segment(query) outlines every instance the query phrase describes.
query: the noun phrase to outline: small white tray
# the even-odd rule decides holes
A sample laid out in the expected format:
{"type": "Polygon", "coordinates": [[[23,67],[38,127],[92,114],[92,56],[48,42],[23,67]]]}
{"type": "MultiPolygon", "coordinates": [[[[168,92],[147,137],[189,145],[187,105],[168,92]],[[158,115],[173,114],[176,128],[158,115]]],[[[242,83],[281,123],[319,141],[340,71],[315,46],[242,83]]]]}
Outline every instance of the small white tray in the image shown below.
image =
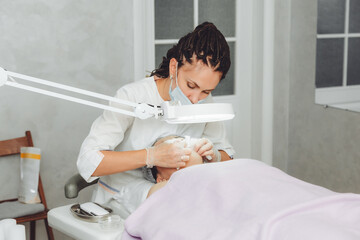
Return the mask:
{"type": "Polygon", "coordinates": [[[82,210],[81,211],[80,204],[75,204],[70,207],[70,211],[72,214],[74,216],[82,220],[89,222],[98,222],[101,218],[105,216],[109,216],[112,212],[113,210],[109,208],[96,203],[94,203],[108,211],[109,213],[109,214],[98,216],[92,216],[88,214],[82,210]]]}

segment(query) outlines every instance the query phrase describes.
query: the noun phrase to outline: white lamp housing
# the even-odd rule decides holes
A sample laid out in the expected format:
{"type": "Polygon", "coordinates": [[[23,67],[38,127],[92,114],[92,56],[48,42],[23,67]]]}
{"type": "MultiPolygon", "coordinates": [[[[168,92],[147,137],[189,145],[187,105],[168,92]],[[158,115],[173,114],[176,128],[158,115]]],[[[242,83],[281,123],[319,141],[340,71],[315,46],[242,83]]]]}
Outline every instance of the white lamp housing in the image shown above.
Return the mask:
{"type": "Polygon", "coordinates": [[[172,106],[170,102],[166,101],[160,106],[164,111],[164,118],[166,122],[174,124],[189,123],[194,123],[211,122],[229,120],[234,118],[234,113],[231,104],[223,103],[214,103],[186,105],[178,105],[172,106]]]}
{"type": "Polygon", "coordinates": [[[7,71],[0,67],[0,87],[6,85],[46,95],[98,108],[136,117],[142,119],[146,119],[152,117],[162,120],[172,124],[209,122],[229,120],[235,116],[231,104],[219,103],[184,105],[175,105],[171,102],[166,101],[159,106],[154,106],[144,103],[136,103],[85,90],[56,83],[45,80],[7,71]],[[119,108],[97,103],[42,89],[22,84],[15,82],[12,77],[19,78],[28,81],[61,89],[89,96],[122,104],[122,105],[131,106],[135,109],[131,111],[124,110],[119,108]],[[8,81],[8,78],[12,79],[13,81],[8,81]]]}

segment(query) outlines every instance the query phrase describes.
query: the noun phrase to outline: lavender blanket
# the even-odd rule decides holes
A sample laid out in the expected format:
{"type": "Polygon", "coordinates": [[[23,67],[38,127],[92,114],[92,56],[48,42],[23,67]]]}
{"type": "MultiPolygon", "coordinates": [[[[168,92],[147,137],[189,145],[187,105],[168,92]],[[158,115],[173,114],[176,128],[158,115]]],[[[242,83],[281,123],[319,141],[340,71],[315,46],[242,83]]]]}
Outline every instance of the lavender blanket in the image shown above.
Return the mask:
{"type": "Polygon", "coordinates": [[[145,201],[125,222],[125,230],[122,237],[123,240],[135,239],[154,239],[158,240],[167,239],[187,239],[207,239],[283,240],[310,240],[315,239],[340,240],[351,240],[360,239],[360,194],[342,194],[296,179],[277,169],[269,166],[259,161],[246,159],[238,159],[232,161],[199,165],[187,168],[173,174],[168,184],[145,201]]]}

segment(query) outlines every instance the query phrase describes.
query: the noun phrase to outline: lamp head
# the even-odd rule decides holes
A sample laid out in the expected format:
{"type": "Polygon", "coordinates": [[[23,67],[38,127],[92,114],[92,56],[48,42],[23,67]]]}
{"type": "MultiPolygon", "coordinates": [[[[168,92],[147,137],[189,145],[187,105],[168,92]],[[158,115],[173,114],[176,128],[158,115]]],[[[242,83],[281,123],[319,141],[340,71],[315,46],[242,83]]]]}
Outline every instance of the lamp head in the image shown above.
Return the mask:
{"type": "Polygon", "coordinates": [[[4,70],[4,69],[0,67],[0,87],[4,85],[5,85],[6,82],[8,77],[7,74],[6,70],[4,70]]]}
{"type": "Polygon", "coordinates": [[[169,102],[165,102],[160,105],[163,110],[163,115],[162,119],[171,124],[177,124],[200,123],[208,122],[223,121],[233,119],[235,115],[231,104],[225,103],[214,103],[202,104],[182,105],[184,106],[178,105],[173,105],[169,102]]]}

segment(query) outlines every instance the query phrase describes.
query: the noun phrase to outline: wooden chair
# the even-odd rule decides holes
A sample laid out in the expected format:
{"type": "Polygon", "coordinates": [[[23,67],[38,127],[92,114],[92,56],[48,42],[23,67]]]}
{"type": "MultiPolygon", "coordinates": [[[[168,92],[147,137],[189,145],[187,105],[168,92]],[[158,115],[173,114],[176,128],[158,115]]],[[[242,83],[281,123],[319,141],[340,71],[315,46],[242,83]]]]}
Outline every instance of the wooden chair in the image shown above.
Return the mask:
{"type": "MultiPolygon", "coordinates": [[[[12,218],[16,219],[17,223],[21,223],[30,222],[30,240],[35,240],[36,220],[44,220],[48,238],[52,240],[54,239],[53,233],[51,227],[49,227],[47,219],[47,214],[48,210],[47,206],[44,192],[41,179],[39,174],[38,190],[42,206],[40,211],[32,214],[21,216],[16,216],[12,217],[7,215],[5,218],[12,218]]],[[[20,160],[20,147],[33,147],[33,143],[30,131],[26,131],[24,137],[17,138],[6,140],[0,141],[0,157],[18,154],[20,160]]],[[[18,206],[25,206],[28,208],[34,207],[39,204],[20,204],[17,200],[19,199],[9,199],[5,200],[1,200],[0,204],[5,204],[6,207],[13,205],[18,206]]],[[[2,218],[2,214],[0,211],[0,219],[2,218]]]]}

